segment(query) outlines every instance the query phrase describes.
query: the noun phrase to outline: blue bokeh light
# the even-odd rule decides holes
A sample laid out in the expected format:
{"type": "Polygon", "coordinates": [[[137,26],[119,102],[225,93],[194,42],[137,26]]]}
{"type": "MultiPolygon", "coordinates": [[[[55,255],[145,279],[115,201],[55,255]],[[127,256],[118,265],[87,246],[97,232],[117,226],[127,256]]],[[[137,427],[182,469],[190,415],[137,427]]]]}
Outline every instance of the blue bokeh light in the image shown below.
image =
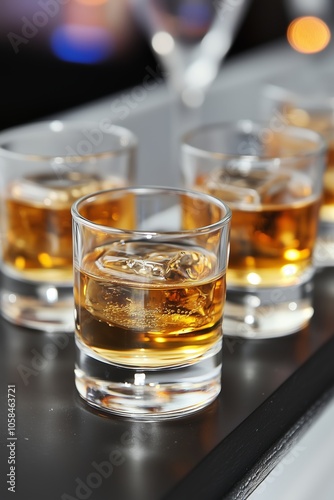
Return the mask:
{"type": "Polygon", "coordinates": [[[69,62],[85,64],[94,64],[102,62],[111,56],[115,48],[110,32],[105,28],[97,26],[88,26],[72,24],[67,24],[56,27],[51,36],[51,47],[54,54],[60,59],[69,62]]]}
{"type": "Polygon", "coordinates": [[[199,27],[203,26],[212,21],[213,14],[212,10],[209,6],[202,4],[185,3],[181,4],[178,10],[178,16],[184,24],[195,27],[199,27]]]}

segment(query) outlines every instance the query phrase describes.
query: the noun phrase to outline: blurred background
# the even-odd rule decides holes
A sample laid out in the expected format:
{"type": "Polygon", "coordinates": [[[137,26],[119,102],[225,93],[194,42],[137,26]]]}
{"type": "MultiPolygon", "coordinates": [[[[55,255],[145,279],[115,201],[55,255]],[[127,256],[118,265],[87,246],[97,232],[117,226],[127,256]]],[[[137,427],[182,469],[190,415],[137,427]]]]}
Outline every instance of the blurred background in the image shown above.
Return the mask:
{"type": "MultiPolygon", "coordinates": [[[[0,129],[42,118],[126,89],[142,82],[149,64],[161,78],[156,60],[145,35],[132,14],[129,0],[1,0],[0,21],[1,97],[0,129]]],[[[330,29],[333,16],[333,0],[252,0],[227,57],[226,61],[255,48],[279,39],[287,40],[289,27],[294,19],[304,16],[315,16],[323,20],[330,29]]],[[[306,29],[307,44],[312,43],[316,31],[314,25],[306,29]]],[[[294,50],[299,50],[297,37],[290,37],[290,44],[294,50]]]]}

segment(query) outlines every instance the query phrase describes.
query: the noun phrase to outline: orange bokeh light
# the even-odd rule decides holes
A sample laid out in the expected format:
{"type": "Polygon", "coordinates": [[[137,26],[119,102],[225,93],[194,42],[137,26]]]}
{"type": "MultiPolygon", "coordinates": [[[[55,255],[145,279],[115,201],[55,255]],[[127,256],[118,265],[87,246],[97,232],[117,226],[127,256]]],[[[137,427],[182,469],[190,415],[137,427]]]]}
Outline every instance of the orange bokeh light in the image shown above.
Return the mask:
{"type": "Polygon", "coordinates": [[[316,17],[310,16],[303,17],[300,17],[293,20],[288,27],[287,32],[287,38],[292,48],[300,52],[308,54],[319,52],[327,46],[331,37],[330,29],[324,21],[316,17]]]}
{"type": "Polygon", "coordinates": [[[102,5],[108,2],[106,1],[108,0],[75,0],[79,3],[86,5],[95,6],[102,5]]]}

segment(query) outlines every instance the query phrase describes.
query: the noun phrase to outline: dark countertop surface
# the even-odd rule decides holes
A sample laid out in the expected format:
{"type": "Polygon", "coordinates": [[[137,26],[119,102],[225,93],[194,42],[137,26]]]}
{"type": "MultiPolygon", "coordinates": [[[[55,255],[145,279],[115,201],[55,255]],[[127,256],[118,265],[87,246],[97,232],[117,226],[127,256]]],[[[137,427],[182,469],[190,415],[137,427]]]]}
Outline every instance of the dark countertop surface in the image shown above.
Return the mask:
{"type": "MultiPolygon", "coordinates": [[[[224,358],[221,395],[211,406],[189,417],[163,422],[138,422],[99,413],[86,405],[77,394],[74,385],[74,342],[72,334],[46,334],[14,326],[2,320],[0,341],[1,365],[5,367],[1,397],[1,433],[3,442],[7,442],[7,385],[15,385],[16,413],[15,449],[16,457],[16,499],[55,500],[91,499],[96,500],[136,500],[245,498],[289,448],[331,397],[334,386],[334,366],[332,362],[334,351],[334,269],[324,269],[316,274],[314,297],[315,314],[308,328],[287,337],[261,341],[232,338],[224,338],[224,358]]],[[[3,448],[1,454],[1,499],[13,498],[5,485],[8,453],[3,448]]]]}

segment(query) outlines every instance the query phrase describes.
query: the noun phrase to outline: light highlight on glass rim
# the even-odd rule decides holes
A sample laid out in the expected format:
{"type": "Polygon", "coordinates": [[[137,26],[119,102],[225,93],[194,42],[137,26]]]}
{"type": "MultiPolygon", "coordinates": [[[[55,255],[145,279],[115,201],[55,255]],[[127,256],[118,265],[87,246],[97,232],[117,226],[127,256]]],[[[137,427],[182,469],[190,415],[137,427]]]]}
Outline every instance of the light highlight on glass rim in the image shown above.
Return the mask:
{"type": "Polygon", "coordinates": [[[262,280],[260,275],[259,274],[255,272],[252,272],[247,275],[247,281],[252,285],[258,285],[260,284],[262,280]]]}
{"type": "Polygon", "coordinates": [[[292,48],[301,53],[310,54],[320,52],[326,48],[331,38],[331,33],[329,28],[325,22],[319,18],[312,16],[303,16],[293,20],[288,27],[287,32],[287,39],[292,48]]]}

